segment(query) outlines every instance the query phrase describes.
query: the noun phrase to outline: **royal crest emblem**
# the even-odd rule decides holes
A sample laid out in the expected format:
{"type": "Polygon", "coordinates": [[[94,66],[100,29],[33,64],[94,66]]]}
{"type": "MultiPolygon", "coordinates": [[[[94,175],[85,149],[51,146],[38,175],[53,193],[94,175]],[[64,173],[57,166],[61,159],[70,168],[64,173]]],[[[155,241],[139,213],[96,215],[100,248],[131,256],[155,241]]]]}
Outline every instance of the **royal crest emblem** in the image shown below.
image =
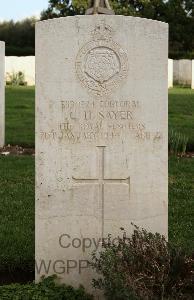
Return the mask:
{"type": "Polygon", "coordinates": [[[101,24],[96,27],[92,33],[93,39],[84,46],[79,52],[76,59],[76,72],[79,79],[85,87],[86,87],[93,93],[100,96],[101,95],[109,93],[116,87],[119,85],[122,79],[126,77],[128,69],[128,60],[126,54],[119,44],[113,41],[112,36],[112,29],[108,26],[104,24],[101,24]]]}

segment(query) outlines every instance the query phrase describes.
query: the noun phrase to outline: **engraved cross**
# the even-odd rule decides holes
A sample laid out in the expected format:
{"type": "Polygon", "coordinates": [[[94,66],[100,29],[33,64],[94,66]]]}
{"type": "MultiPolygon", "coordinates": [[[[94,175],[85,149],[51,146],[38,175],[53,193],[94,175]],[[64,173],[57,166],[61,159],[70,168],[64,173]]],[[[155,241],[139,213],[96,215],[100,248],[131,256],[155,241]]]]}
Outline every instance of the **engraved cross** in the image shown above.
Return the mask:
{"type": "Polygon", "coordinates": [[[99,150],[98,155],[98,178],[94,179],[90,178],[79,178],[71,177],[79,184],[97,184],[99,188],[99,196],[101,201],[102,217],[102,238],[104,235],[104,203],[105,199],[104,192],[104,186],[107,184],[116,184],[120,183],[123,184],[127,184],[130,188],[130,177],[126,178],[116,179],[118,178],[109,179],[111,178],[105,178],[105,146],[97,146],[98,150],[99,150]]]}

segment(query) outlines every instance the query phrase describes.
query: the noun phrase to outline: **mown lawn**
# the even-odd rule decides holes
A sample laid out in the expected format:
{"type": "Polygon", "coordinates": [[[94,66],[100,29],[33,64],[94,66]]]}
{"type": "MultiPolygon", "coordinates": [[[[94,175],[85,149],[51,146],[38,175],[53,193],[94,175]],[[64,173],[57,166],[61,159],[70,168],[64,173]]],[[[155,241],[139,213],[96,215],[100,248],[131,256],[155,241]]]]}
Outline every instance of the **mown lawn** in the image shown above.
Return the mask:
{"type": "Polygon", "coordinates": [[[189,138],[188,146],[188,150],[190,150],[194,151],[194,90],[192,90],[188,88],[184,88],[176,87],[177,88],[170,89],[169,92],[169,128],[172,128],[181,133],[185,135],[189,138]]]}
{"type": "Polygon", "coordinates": [[[181,158],[179,159],[171,157],[169,160],[169,240],[178,245],[183,247],[186,251],[190,252],[194,252],[194,158],[181,158]]]}
{"type": "MultiPolygon", "coordinates": [[[[11,273],[18,269],[28,271],[33,271],[34,267],[34,175],[34,157],[29,156],[23,157],[0,157],[0,215],[1,219],[0,226],[0,273],[9,270],[11,273]]],[[[171,157],[169,161],[169,240],[176,244],[180,245],[189,252],[194,251],[194,158],[183,158],[179,159],[171,157]]],[[[34,88],[9,88],[6,89],[6,125],[7,143],[30,146],[34,145],[34,88]]],[[[190,137],[190,141],[194,144],[194,119],[190,117],[194,112],[194,93],[187,89],[175,88],[170,91],[169,116],[169,124],[179,131],[183,132],[190,137]]]]}
{"type": "Polygon", "coordinates": [[[17,145],[28,147],[34,147],[35,142],[35,134],[34,136],[35,128],[35,87],[6,87],[6,144],[17,145]]]}
{"type": "Polygon", "coordinates": [[[0,227],[0,273],[7,271],[13,271],[18,268],[21,270],[33,270],[34,246],[34,220],[35,216],[34,211],[34,178],[35,172],[34,161],[34,157],[30,156],[18,157],[11,156],[9,157],[0,157],[0,220],[1,218],[0,227]]]}

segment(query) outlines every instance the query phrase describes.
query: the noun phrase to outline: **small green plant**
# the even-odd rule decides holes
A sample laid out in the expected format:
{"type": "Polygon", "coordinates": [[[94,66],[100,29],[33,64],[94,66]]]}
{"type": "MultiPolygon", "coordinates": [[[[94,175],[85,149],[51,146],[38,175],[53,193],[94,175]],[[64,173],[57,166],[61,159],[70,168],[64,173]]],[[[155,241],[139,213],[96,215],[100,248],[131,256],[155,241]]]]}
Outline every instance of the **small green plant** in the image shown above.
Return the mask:
{"type": "Polygon", "coordinates": [[[175,131],[172,129],[169,130],[168,146],[170,154],[178,155],[179,154],[181,156],[185,155],[187,147],[188,141],[188,137],[187,137],[184,135],[175,131]]]}
{"type": "Polygon", "coordinates": [[[111,242],[111,236],[109,236],[109,241],[103,244],[103,248],[99,253],[95,252],[93,254],[92,266],[102,276],[98,279],[93,280],[94,287],[103,290],[107,300],[166,300],[185,299],[189,300],[194,299],[194,260],[190,257],[186,256],[180,249],[171,247],[164,237],[157,233],[155,234],[150,233],[143,229],[141,230],[135,226],[135,229],[131,237],[128,237],[124,231],[122,238],[119,238],[117,244],[111,242]]]}
{"type": "Polygon", "coordinates": [[[19,71],[20,72],[13,72],[10,74],[11,73],[7,73],[7,78],[6,83],[7,85],[18,86],[26,86],[27,84],[27,82],[25,80],[25,76],[23,72],[19,71]]]}
{"type": "Polygon", "coordinates": [[[83,287],[76,289],[70,286],[57,284],[57,279],[54,275],[45,279],[41,282],[39,284],[31,283],[23,285],[18,284],[14,284],[5,286],[0,286],[0,299],[3,300],[40,300],[92,300],[93,298],[92,296],[88,295],[85,291],[83,287]]]}

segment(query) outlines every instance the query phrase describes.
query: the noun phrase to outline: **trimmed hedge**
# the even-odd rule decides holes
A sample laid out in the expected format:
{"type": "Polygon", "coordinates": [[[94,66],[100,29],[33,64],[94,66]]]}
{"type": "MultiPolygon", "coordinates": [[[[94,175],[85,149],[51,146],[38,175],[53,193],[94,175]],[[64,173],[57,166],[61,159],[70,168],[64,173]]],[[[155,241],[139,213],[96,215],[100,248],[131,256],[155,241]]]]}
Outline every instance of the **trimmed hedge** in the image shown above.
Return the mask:
{"type": "Polygon", "coordinates": [[[35,48],[31,47],[22,47],[24,48],[11,46],[6,46],[5,53],[6,51],[6,56],[34,56],[35,54],[35,48]]]}
{"type": "Polygon", "coordinates": [[[182,59],[194,59],[194,51],[190,52],[180,51],[175,52],[177,51],[170,51],[169,54],[169,58],[177,60],[182,59]]]}

